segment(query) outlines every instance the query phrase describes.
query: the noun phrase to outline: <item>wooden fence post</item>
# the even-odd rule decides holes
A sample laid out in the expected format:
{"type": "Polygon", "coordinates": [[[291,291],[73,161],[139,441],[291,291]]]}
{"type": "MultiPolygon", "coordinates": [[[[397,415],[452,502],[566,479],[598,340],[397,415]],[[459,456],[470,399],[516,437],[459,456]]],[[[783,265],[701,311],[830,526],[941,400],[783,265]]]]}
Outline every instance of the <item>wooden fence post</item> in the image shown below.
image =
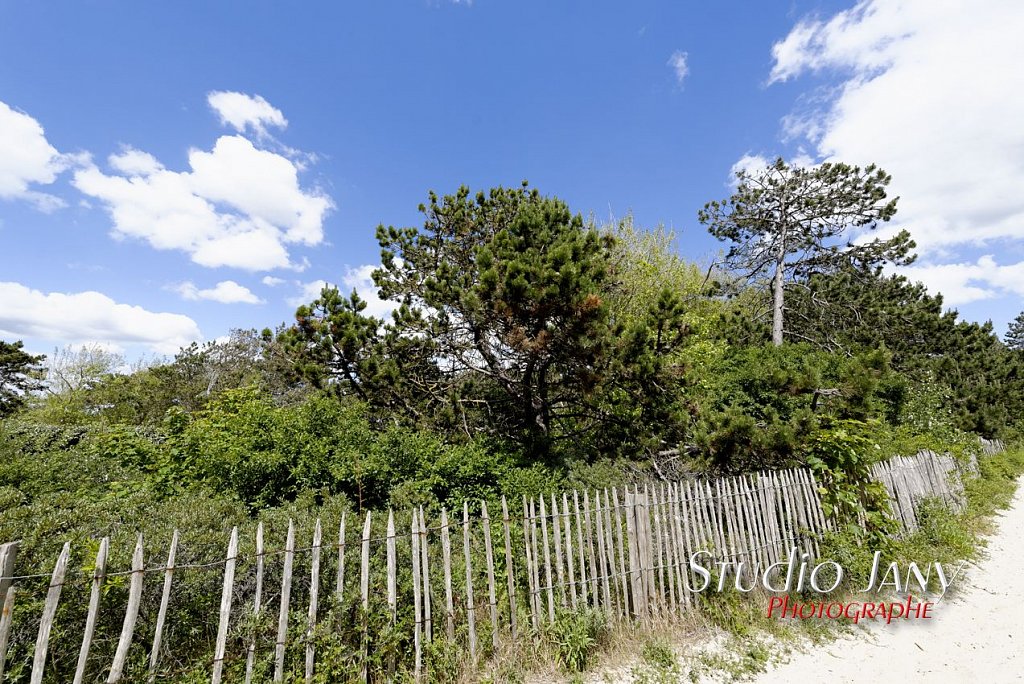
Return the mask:
{"type": "Polygon", "coordinates": [[[0,545],[0,681],[2,683],[5,666],[7,648],[13,616],[13,610],[15,595],[15,589],[13,585],[14,567],[17,552],[20,542],[11,542],[0,545]]]}
{"type": "Polygon", "coordinates": [[[211,684],[220,684],[222,677],[224,660],[226,652],[226,642],[230,619],[236,561],[238,550],[238,528],[234,527],[231,532],[225,565],[224,578],[219,615],[219,623],[216,642],[214,664],[211,680],[211,684]]]}
{"type": "Polygon", "coordinates": [[[360,586],[363,625],[362,634],[362,664],[361,681],[369,682],[368,660],[369,648],[368,616],[369,610],[369,574],[370,552],[371,512],[367,510],[361,541],[360,586]]]}
{"type": "Polygon", "coordinates": [[[513,642],[517,639],[517,609],[515,591],[514,570],[513,566],[509,512],[506,498],[503,495],[501,500],[505,549],[507,582],[507,587],[510,610],[510,631],[513,642]]]}
{"type": "MultiPolygon", "coordinates": [[[[105,577],[107,560],[109,553],[109,537],[104,537],[100,543],[95,560],[93,577],[91,583],[90,600],[84,634],[73,682],[75,684],[81,684],[84,678],[85,670],[98,616],[102,595],[102,587],[105,577]]],[[[154,644],[153,656],[151,663],[155,663],[156,655],[159,650],[159,631],[162,624],[158,616],[156,640],[154,644]]],[[[3,574],[2,569],[3,562],[0,562],[0,574],[3,574]]],[[[151,664],[151,671],[156,665],[151,664]]],[[[173,563],[173,556],[169,562],[173,563]]],[[[0,681],[2,681],[2,674],[0,674],[0,681]]]]}
{"type": "Polygon", "coordinates": [[[41,684],[44,673],[50,635],[61,594],[70,553],[70,542],[66,542],[58,558],[53,571],[45,602],[37,637],[30,680],[31,684],[41,684]]]}
{"type": "Polygon", "coordinates": [[[488,584],[489,611],[492,628],[492,645],[495,653],[498,649],[499,641],[499,632],[494,561],[490,524],[490,519],[485,501],[481,500],[482,519],[481,523],[484,533],[485,556],[488,584]]]}
{"type": "Polygon", "coordinates": [[[10,542],[0,545],[0,598],[6,595],[13,582],[14,570],[15,561],[20,542],[10,542]]]}
{"type": "Polygon", "coordinates": [[[464,500],[463,521],[463,529],[464,551],[467,609],[467,617],[471,660],[475,665],[477,647],[476,638],[475,607],[473,591],[470,534],[470,521],[468,509],[468,502],[464,500]]]}
{"type": "MultiPolygon", "coordinates": [[[[253,613],[254,617],[258,617],[261,611],[262,603],[262,594],[264,567],[264,556],[263,523],[259,522],[257,527],[256,538],[256,582],[253,613]]],[[[253,674],[256,640],[255,635],[248,645],[245,678],[245,684],[251,684],[253,674]]]]}
{"type": "Polygon", "coordinates": [[[388,509],[387,532],[386,566],[387,574],[386,582],[388,607],[392,626],[396,625],[397,617],[397,565],[395,524],[393,510],[388,509]]]}
{"type": "Polygon", "coordinates": [[[535,632],[539,632],[539,613],[537,599],[537,588],[534,578],[535,573],[536,557],[531,547],[531,538],[530,527],[533,521],[527,498],[523,494],[523,515],[522,524],[526,564],[526,570],[528,586],[528,601],[532,625],[535,632]]]}
{"type": "Polygon", "coordinates": [[[139,533],[133,557],[132,570],[129,592],[128,604],[113,664],[107,680],[107,684],[113,684],[121,679],[133,635],[141,601],[144,574],[143,555],[143,536],[139,533]]]}
{"type": "Polygon", "coordinates": [[[562,499],[562,525],[565,536],[566,566],[568,582],[572,609],[576,610],[578,606],[578,598],[574,552],[572,538],[572,531],[571,516],[568,504],[567,494],[563,492],[562,499]]]}
{"type": "Polygon", "coordinates": [[[441,515],[441,531],[442,553],[445,593],[446,627],[447,638],[454,641],[454,609],[452,580],[451,557],[450,526],[446,508],[442,508],[441,515]]]}
{"type": "Polygon", "coordinates": [[[414,607],[414,678],[417,683],[421,678],[422,646],[422,622],[421,599],[420,564],[421,560],[420,545],[419,523],[417,511],[413,508],[410,534],[414,607]]]}
{"type": "Polygon", "coordinates": [[[552,493],[550,514],[552,519],[552,530],[554,542],[555,556],[555,565],[558,589],[561,605],[564,608],[568,606],[568,593],[566,585],[565,576],[563,571],[562,532],[561,518],[557,501],[554,493],[552,493]]]}
{"type": "Polygon", "coordinates": [[[423,635],[426,643],[430,643],[432,639],[432,610],[431,587],[429,569],[429,557],[428,532],[423,507],[419,507],[420,530],[421,574],[423,589],[424,626],[423,635]]]}
{"type": "Polygon", "coordinates": [[[583,501],[583,505],[585,532],[584,534],[586,541],[587,549],[588,571],[589,569],[588,578],[590,585],[590,593],[592,604],[595,608],[599,606],[599,582],[597,572],[597,563],[595,554],[594,533],[595,533],[591,511],[591,507],[588,490],[584,490],[583,501]]]}
{"type": "Polygon", "coordinates": [[[275,663],[274,682],[283,682],[289,609],[295,546],[295,534],[294,523],[290,518],[288,528],[284,558],[278,628],[275,646],[275,663]]]}
{"type": "Polygon", "coordinates": [[[317,518],[315,525],[311,554],[311,573],[310,600],[308,614],[308,622],[305,667],[305,683],[310,684],[314,673],[315,649],[314,640],[318,614],[318,604],[320,580],[320,562],[322,542],[322,531],[321,520],[317,518]]]}

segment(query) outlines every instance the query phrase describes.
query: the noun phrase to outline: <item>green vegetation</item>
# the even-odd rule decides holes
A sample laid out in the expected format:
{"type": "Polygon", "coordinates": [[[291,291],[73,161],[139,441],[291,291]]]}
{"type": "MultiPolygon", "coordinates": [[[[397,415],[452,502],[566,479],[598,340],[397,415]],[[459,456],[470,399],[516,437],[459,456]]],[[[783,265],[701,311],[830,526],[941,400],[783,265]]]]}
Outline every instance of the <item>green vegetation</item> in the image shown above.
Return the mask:
{"type": "MultiPolygon", "coordinates": [[[[881,272],[881,262],[909,258],[908,238],[846,251],[835,198],[823,197],[813,219],[772,228],[786,239],[783,261],[756,271],[699,266],[679,258],[670,232],[640,230],[628,219],[605,227],[586,222],[561,201],[524,187],[429,197],[422,227],[378,227],[383,263],[373,276],[380,295],[397,306],[389,321],[367,316],[361,296],[329,287],[297,311],[294,323],[260,331],[234,331],[228,341],[185,347],[174,357],[125,370],[124,360],[97,349],[60,352],[47,361],[24,353],[19,342],[2,342],[0,361],[0,540],[21,539],[18,572],[46,575],[65,540],[71,542],[74,591],[81,592],[100,537],[112,537],[110,567],[128,568],[136,533],[144,533],[147,566],[161,562],[174,528],[182,532],[178,564],[205,563],[223,556],[228,531],[238,525],[245,556],[262,521],[275,554],[291,518],[301,539],[309,539],[317,516],[336,525],[342,514],[394,509],[404,530],[413,505],[433,516],[443,507],[500,510],[500,498],[644,480],[806,466],[815,470],[828,511],[846,524],[827,553],[943,553],[963,557],[977,528],[924,503],[922,533],[899,544],[892,542],[882,491],[867,477],[872,465],[889,456],[929,448],[967,459],[977,451],[977,435],[1014,440],[1024,411],[1024,350],[999,340],[989,324],[964,323],[921,287],[881,272]],[[770,315],[785,312],[780,341],[770,315]]],[[[384,614],[363,615],[361,605],[324,598],[322,628],[313,635],[326,680],[339,681],[362,668],[356,628],[365,618],[379,627],[369,668],[379,671],[408,651],[411,614],[401,613],[395,628],[384,614]]],[[[166,666],[179,682],[201,677],[208,660],[220,592],[218,573],[183,571],[176,579],[174,654],[166,666]]],[[[537,640],[565,673],[585,669],[610,638],[598,615],[565,613],[537,640]]],[[[703,215],[720,237],[742,241],[755,230],[744,212],[779,199],[771,194],[813,180],[801,171],[775,166],[780,185],[767,184],[747,200],[709,206],[703,215]]],[[[973,521],[1006,500],[1022,456],[1013,451],[978,460],[982,477],[966,484],[973,521]]],[[[16,682],[26,674],[47,577],[26,580],[36,598],[18,602],[8,666],[16,682]]],[[[866,225],[892,217],[884,172],[837,166],[822,182],[862,186],[871,200],[853,224],[866,225]]],[[[458,681],[465,665],[452,641],[438,638],[425,651],[436,681],[458,681]]],[[[736,631],[753,620],[748,602],[721,596],[707,611],[719,625],[736,631]]],[[[67,681],[78,653],[76,639],[55,635],[48,679],[67,681]]],[[[663,650],[653,645],[637,678],[653,682],[676,671],[663,650]]],[[[274,638],[271,615],[247,616],[231,639],[274,638]]],[[[95,649],[109,661],[120,625],[107,613],[95,649]]],[[[159,590],[146,586],[139,630],[153,630],[159,590]]],[[[83,623],[85,606],[66,601],[58,613],[58,626],[83,623]]],[[[104,599],[123,604],[128,582],[114,578],[104,599]]],[[[134,676],[144,669],[147,655],[140,644],[129,658],[134,676]]],[[[301,669],[303,642],[289,662],[301,669]]],[[[515,680],[510,671],[492,673],[497,681],[515,680]]],[[[234,677],[245,662],[225,664],[234,677]]]]}

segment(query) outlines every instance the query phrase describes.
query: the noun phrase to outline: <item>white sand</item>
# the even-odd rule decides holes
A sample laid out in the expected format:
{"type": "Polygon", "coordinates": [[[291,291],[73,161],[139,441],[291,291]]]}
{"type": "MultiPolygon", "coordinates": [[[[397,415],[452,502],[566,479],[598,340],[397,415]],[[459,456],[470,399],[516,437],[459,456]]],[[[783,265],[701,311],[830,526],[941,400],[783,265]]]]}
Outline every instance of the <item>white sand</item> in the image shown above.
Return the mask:
{"type": "Polygon", "coordinates": [[[1024,681],[1024,489],[1022,485],[1018,490],[1010,508],[996,517],[997,533],[989,539],[985,559],[976,566],[970,566],[956,583],[956,597],[947,596],[934,610],[934,619],[876,625],[853,637],[848,637],[808,652],[795,654],[789,662],[756,678],[757,683],[807,682],[968,682],[983,684],[1024,681]]]}

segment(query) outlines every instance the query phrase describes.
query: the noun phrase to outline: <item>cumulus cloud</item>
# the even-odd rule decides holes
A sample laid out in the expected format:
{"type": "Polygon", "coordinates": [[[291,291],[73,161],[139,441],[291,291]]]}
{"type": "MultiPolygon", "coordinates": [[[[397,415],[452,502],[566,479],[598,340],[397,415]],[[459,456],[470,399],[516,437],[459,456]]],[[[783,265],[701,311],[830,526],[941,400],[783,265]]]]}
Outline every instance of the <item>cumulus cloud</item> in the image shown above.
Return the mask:
{"type": "Polygon", "coordinates": [[[0,199],[17,199],[31,202],[44,211],[51,211],[65,205],[64,201],[53,195],[34,189],[39,185],[49,185],[55,181],[59,173],[67,169],[71,162],[71,157],[61,154],[47,139],[43,128],[36,119],[0,101],[0,199]]]}
{"type": "Polygon", "coordinates": [[[737,174],[743,172],[749,175],[755,175],[759,172],[765,170],[771,162],[763,155],[747,153],[734,163],[730,169],[730,174],[731,184],[735,185],[737,181],[737,174]]]}
{"type": "Polygon", "coordinates": [[[168,354],[176,352],[180,347],[202,338],[198,325],[189,317],[180,314],[151,312],[141,307],[116,302],[106,295],[93,291],[70,293],[53,292],[45,293],[14,282],[0,282],[0,336],[19,338],[30,337],[77,344],[84,340],[92,340],[98,343],[115,345],[134,344],[146,345],[157,353],[168,354]]]}
{"type": "Polygon", "coordinates": [[[302,263],[291,262],[288,244],[315,245],[323,241],[323,219],[334,203],[320,191],[301,188],[298,178],[299,169],[287,157],[259,148],[244,136],[221,136],[210,151],[192,149],[188,155],[190,171],[167,170],[155,157],[130,148],[108,159],[113,172],[108,174],[92,164],[75,172],[72,184],[83,193],[104,203],[113,220],[114,237],[143,239],[156,249],[185,251],[196,264],[211,267],[227,266],[253,271],[287,268],[302,269],[302,263]]]}
{"type": "Polygon", "coordinates": [[[1024,4],[1013,0],[980,0],[975,3],[888,2],[865,0],[827,20],[803,20],[773,48],[774,64],[769,81],[791,80],[805,73],[829,71],[840,74],[843,82],[825,100],[786,118],[787,133],[808,138],[820,158],[863,164],[875,162],[893,175],[892,194],[900,195],[899,212],[890,232],[908,227],[924,254],[959,245],[983,245],[999,240],[1024,238],[1024,166],[1021,162],[1024,147],[1024,99],[1020,95],[1020,65],[1024,60],[1024,4]]]}
{"type": "MultiPolygon", "coordinates": [[[[380,266],[376,264],[366,264],[354,267],[346,267],[346,271],[339,284],[335,285],[343,295],[347,296],[354,290],[367,305],[362,313],[381,319],[389,319],[391,312],[398,306],[395,302],[379,299],[378,290],[372,279],[372,272],[380,266]]],[[[295,296],[286,300],[289,305],[296,306],[309,303],[320,296],[321,290],[330,283],[322,279],[307,282],[295,281],[299,291],[295,296]]]]}
{"type": "Polygon", "coordinates": [[[346,274],[342,277],[343,291],[355,290],[361,299],[367,303],[364,314],[387,320],[391,313],[398,305],[393,302],[378,298],[378,289],[372,279],[372,272],[381,266],[374,264],[367,264],[346,269],[346,274]]]}
{"type": "Polygon", "coordinates": [[[297,307],[311,302],[319,297],[322,290],[329,283],[322,279],[305,282],[295,281],[299,291],[295,296],[288,298],[286,301],[289,305],[297,307]]]}
{"type": "Polygon", "coordinates": [[[667,64],[672,70],[678,86],[681,87],[685,79],[689,73],[688,58],[688,53],[677,49],[670,57],[667,64]]]}
{"type": "Polygon", "coordinates": [[[992,256],[972,263],[956,255],[966,248],[984,248],[1024,239],[1024,125],[1024,99],[1021,95],[1020,64],[1024,63],[1024,4],[1013,0],[979,0],[974,3],[862,0],[852,8],[829,17],[803,19],[772,50],[774,62],[768,83],[789,81],[808,74],[829,76],[831,84],[809,90],[796,110],[782,121],[785,137],[809,142],[817,158],[865,165],[874,162],[893,175],[890,194],[900,196],[897,217],[877,234],[886,237],[905,227],[918,244],[922,263],[905,271],[956,305],[1019,292],[1021,264],[999,265],[992,256]]]}
{"type": "Polygon", "coordinates": [[[897,269],[900,273],[908,277],[911,281],[923,283],[930,291],[943,293],[945,305],[956,306],[977,301],[1007,296],[1024,297],[1024,262],[999,266],[992,255],[986,255],[973,262],[917,264],[897,269]]]}
{"type": "Polygon", "coordinates": [[[282,284],[286,282],[284,279],[273,276],[268,276],[263,277],[261,281],[265,286],[271,287],[275,287],[282,284]]]}
{"type": "Polygon", "coordinates": [[[228,304],[235,303],[258,304],[264,302],[247,288],[231,280],[218,282],[213,288],[200,289],[192,282],[186,281],[170,288],[188,300],[208,300],[228,304]]]}
{"type": "Polygon", "coordinates": [[[240,133],[250,130],[259,136],[267,135],[267,127],[286,128],[288,123],[282,112],[274,107],[262,97],[258,95],[252,96],[237,92],[225,91],[215,91],[209,93],[207,97],[208,104],[217,114],[222,124],[233,128],[240,133]]]}
{"type": "Polygon", "coordinates": [[[163,170],[163,165],[154,157],[150,154],[127,146],[120,153],[112,155],[108,158],[108,162],[113,169],[128,176],[148,176],[163,170]]]}

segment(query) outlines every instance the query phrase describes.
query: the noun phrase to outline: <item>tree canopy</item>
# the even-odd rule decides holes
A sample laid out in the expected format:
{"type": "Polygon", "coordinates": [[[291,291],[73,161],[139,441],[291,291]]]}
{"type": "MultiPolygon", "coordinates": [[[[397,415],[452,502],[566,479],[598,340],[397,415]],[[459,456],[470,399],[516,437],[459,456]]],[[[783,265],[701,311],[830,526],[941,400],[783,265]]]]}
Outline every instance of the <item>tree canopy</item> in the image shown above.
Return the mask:
{"type": "Polygon", "coordinates": [[[0,340],[0,416],[9,415],[23,406],[29,393],[41,389],[44,370],[43,364],[45,355],[31,355],[23,350],[23,342],[19,340],[12,343],[0,340]]]}
{"type": "Polygon", "coordinates": [[[878,238],[862,243],[851,242],[853,229],[872,230],[895,214],[897,199],[887,199],[886,189],[892,177],[872,164],[865,168],[839,163],[826,163],[813,168],[792,167],[780,158],[761,171],[738,171],[736,191],[726,200],[708,202],[697,216],[715,238],[732,243],[725,259],[726,267],[736,270],[745,278],[763,281],[766,276],[771,278],[772,306],[772,341],[776,346],[783,343],[785,328],[785,291],[787,283],[805,279],[813,274],[831,272],[846,264],[869,269],[885,262],[907,264],[914,260],[910,253],[914,246],[906,230],[886,240],[878,238]]]}

